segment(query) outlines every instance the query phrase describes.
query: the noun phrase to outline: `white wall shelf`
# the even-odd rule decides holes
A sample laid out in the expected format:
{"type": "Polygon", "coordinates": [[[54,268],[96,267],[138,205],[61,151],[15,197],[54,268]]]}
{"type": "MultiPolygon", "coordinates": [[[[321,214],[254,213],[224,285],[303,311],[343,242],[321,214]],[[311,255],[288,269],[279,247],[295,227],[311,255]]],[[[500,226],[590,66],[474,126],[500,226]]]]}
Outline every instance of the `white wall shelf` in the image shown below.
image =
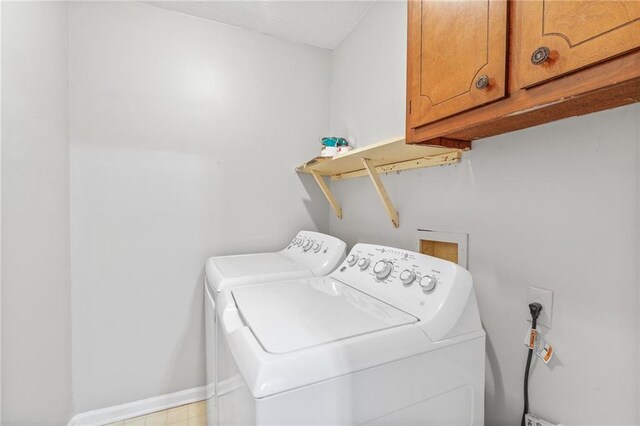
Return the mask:
{"type": "Polygon", "coordinates": [[[332,158],[317,157],[297,167],[296,172],[311,174],[316,181],[338,217],[342,219],[342,210],[323,177],[328,177],[334,181],[365,176],[369,176],[394,226],[399,227],[399,216],[379,176],[381,174],[425,167],[453,164],[460,161],[463,150],[439,146],[407,145],[403,137],[399,137],[366,146],[332,158]]]}

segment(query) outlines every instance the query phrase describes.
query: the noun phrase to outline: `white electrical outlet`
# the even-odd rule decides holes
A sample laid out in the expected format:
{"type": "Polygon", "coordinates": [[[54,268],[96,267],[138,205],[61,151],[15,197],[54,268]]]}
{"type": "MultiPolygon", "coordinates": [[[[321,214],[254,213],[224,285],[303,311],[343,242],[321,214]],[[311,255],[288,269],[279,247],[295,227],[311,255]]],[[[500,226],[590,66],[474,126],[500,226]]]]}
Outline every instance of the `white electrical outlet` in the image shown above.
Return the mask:
{"type": "Polygon", "coordinates": [[[525,415],[525,426],[561,426],[552,423],[530,414],[525,415]]]}
{"type": "Polygon", "coordinates": [[[531,322],[531,316],[528,308],[528,304],[535,302],[540,303],[543,307],[537,322],[538,325],[551,328],[552,313],[553,307],[553,292],[545,289],[529,286],[528,288],[527,305],[525,308],[525,314],[528,321],[531,322]]]}

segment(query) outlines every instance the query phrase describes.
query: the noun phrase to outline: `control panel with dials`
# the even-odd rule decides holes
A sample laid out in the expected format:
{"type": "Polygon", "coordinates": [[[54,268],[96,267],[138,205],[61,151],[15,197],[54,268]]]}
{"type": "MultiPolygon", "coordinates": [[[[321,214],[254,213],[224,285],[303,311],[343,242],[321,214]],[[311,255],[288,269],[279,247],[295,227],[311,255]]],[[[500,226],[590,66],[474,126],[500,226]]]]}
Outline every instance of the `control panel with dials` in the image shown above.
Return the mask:
{"type": "MultiPolygon", "coordinates": [[[[356,244],[349,253],[344,262],[332,273],[331,277],[402,309],[418,318],[425,323],[425,328],[442,330],[447,327],[452,328],[454,324],[448,324],[460,316],[470,297],[474,297],[471,276],[467,270],[452,262],[411,251],[369,244],[356,244]]],[[[441,335],[434,331],[434,335],[441,335]]]]}
{"type": "Polygon", "coordinates": [[[288,245],[285,249],[279,253],[290,259],[303,264],[310,268],[316,276],[325,275],[331,271],[326,269],[332,267],[343,260],[346,253],[346,244],[342,241],[329,235],[310,231],[300,231],[288,245]]]}
{"type": "Polygon", "coordinates": [[[408,251],[400,253],[397,249],[391,249],[379,247],[372,250],[352,250],[346,260],[347,268],[356,268],[362,272],[367,272],[378,281],[384,282],[388,280],[398,280],[406,287],[414,285],[418,285],[426,293],[433,291],[438,283],[438,277],[442,272],[436,267],[431,267],[434,265],[419,265],[416,261],[416,254],[408,251]]]}

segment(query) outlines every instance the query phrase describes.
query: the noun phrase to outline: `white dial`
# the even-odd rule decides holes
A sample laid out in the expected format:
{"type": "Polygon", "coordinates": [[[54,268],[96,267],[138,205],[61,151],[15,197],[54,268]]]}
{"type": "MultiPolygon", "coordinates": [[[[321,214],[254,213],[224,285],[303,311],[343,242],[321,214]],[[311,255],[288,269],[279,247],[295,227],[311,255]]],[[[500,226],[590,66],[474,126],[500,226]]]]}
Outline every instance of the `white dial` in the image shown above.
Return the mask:
{"type": "Polygon", "coordinates": [[[301,246],[303,244],[304,238],[299,238],[297,242],[296,241],[296,245],[301,246]]]}
{"type": "Polygon", "coordinates": [[[357,263],[358,259],[358,258],[356,255],[352,254],[347,258],[347,264],[348,262],[349,266],[353,266],[357,263]]]}
{"type": "Polygon", "coordinates": [[[362,258],[358,263],[358,267],[359,266],[361,270],[366,270],[370,263],[370,259],[366,258],[362,258]]]}
{"type": "Polygon", "coordinates": [[[310,239],[304,244],[303,249],[305,252],[310,250],[312,247],[314,243],[312,239],[311,241],[310,239]]]}
{"type": "Polygon", "coordinates": [[[405,269],[405,270],[401,272],[400,277],[401,282],[405,285],[410,285],[414,281],[416,277],[415,272],[405,269]]]}
{"type": "Polygon", "coordinates": [[[389,276],[393,269],[393,265],[390,261],[382,260],[377,262],[374,266],[373,270],[377,278],[382,280],[383,279],[387,278],[389,276]]]}
{"type": "Polygon", "coordinates": [[[424,292],[428,292],[434,289],[438,281],[434,278],[429,276],[425,276],[421,279],[420,283],[420,287],[421,286],[424,292]]]}
{"type": "Polygon", "coordinates": [[[316,253],[318,253],[319,252],[321,248],[321,244],[317,243],[315,243],[313,247],[313,251],[316,253]]]}

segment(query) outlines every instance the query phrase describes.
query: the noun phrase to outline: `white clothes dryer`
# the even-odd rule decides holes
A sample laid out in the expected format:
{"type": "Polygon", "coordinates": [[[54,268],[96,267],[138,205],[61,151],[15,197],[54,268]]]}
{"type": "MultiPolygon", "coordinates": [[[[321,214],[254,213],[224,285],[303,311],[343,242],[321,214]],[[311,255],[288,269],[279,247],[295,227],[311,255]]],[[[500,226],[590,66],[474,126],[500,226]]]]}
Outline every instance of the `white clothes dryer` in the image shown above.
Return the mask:
{"type": "Polygon", "coordinates": [[[329,235],[310,231],[300,231],[287,247],[278,252],[262,253],[242,255],[210,257],[206,262],[205,289],[207,397],[207,413],[210,425],[214,424],[217,416],[215,407],[216,383],[222,384],[222,392],[230,374],[227,365],[233,365],[226,345],[217,343],[217,331],[219,327],[216,320],[215,305],[220,292],[252,284],[326,275],[335,269],[346,257],[346,243],[329,235]]]}
{"type": "Polygon", "coordinates": [[[483,425],[484,409],[485,337],[469,272],[454,263],[404,250],[358,243],[339,268],[326,277],[300,279],[238,288],[220,293],[217,311],[221,326],[220,340],[225,340],[232,356],[233,370],[226,383],[227,389],[217,397],[218,419],[219,426],[234,425],[483,425]]]}

